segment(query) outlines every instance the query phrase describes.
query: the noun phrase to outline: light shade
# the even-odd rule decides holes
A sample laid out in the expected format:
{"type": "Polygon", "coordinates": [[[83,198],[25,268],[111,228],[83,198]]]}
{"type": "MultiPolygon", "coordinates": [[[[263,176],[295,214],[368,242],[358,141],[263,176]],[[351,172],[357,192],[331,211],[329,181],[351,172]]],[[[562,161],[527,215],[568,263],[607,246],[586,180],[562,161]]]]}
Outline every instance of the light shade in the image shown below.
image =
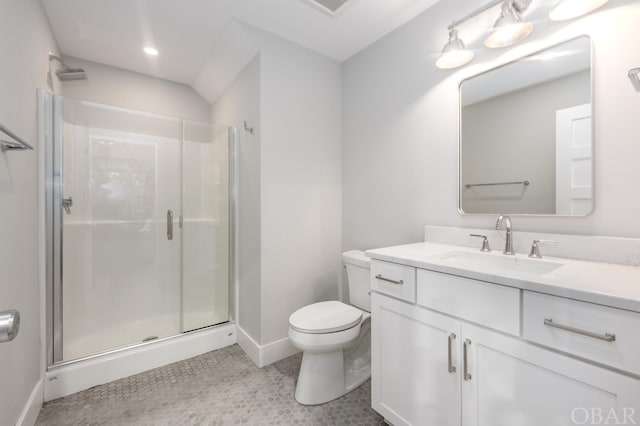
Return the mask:
{"type": "Polygon", "coordinates": [[[572,19],[589,13],[605,4],[609,0],[563,0],[549,12],[549,18],[554,21],[560,21],[572,19]]]}
{"type": "Polygon", "coordinates": [[[528,22],[523,22],[518,12],[514,10],[511,0],[507,0],[503,3],[500,17],[496,21],[490,35],[485,41],[485,46],[492,48],[499,48],[508,46],[516,43],[527,37],[533,31],[533,25],[528,22]]]}
{"type": "Polygon", "coordinates": [[[436,66],[441,69],[452,69],[463,65],[469,62],[473,59],[474,55],[472,51],[468,50],[462,40],[459,39],[457,31],[455,28],[451,28],[449,32],[449,39],[443,48],[442,52],[436,62],[436,66]]]}
{"type": "Polygon", "coordinates": [[[145,53],[152,56],[156,56],[159,54],[158,50],[152,47],[148,46],[143,49],[145,53]]]}

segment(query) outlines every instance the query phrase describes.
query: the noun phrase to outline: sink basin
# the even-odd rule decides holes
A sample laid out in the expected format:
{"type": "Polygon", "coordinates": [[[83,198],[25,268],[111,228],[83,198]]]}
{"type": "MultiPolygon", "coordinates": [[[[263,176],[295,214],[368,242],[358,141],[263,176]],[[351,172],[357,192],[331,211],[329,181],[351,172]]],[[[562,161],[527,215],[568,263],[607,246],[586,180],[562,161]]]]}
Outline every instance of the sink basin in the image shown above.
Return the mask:
{"type": "Polygon", "coordinates": [[[534,275],[544,275],[558,268],[564,264],[540,259],[532,259],[512,256],[491,254],[478,252],[453,251],[437,257],[444,264],[469,270],[477,270],[490,273],[503,273],[507,272],[516,273],[522,273],[534,275]]]}

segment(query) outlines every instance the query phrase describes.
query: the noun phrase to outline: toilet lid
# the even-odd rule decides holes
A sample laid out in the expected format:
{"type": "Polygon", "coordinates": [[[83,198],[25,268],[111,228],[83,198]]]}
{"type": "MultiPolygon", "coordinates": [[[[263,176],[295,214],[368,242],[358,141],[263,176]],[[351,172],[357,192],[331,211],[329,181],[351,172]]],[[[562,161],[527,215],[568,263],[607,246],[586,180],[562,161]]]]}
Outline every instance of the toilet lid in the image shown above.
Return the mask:
{"type": "Polygon", "coordinates": [[[312,304],[301,308],[293,313],[289,319],[290,326],[297,331],[304,333],[318,334],[342,331],[351,328],[360,323],[363,311],[354,307],[338,301],[328,301],[312,304]]]}

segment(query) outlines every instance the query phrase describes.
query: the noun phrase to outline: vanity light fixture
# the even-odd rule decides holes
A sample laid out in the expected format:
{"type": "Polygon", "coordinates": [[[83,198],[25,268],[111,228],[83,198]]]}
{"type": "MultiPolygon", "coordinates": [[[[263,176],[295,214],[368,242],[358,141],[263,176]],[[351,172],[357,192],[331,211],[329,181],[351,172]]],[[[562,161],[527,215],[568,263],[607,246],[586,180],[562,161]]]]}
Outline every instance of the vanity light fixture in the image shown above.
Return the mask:
{"type": "Polygon", "coordinates": [[[158,50],[152,47],[151,47],[148,46],[143,49],[145,53],[151,56],[156,56],[159,54],[158,50]]]}
{"type": "Polygon", "coordinates": [[[549,18],[554,21],[563,21],[579,17],[587,14],[604,5],[609,0],[563,0],[551,10],[549,14],[549,18]]]}
{"type": "MultiPolygon", "coordinates": [[[[464,17],[453,22],[449,27],[449,38],[436,62],[436,66],[441,69],[450,69],[464,65],[473,59],[474,53],[466,47],[464,43],[458,36],[457,28],[462,24],[496,6],[501,5],[501,12],[492,29],[490,34],[483,43],[489,48],[499,48],[512,45],[526,38],[533,31],[533,24],[522,20],[522,13],[528,9],[533,0],[492,0],[464,17]]],[[[560,2],[549,12],[549,18],[556,21],[572,19],[591,12],[604,5],[609,0],[557,0],[560,2]]],[[[630,78],[637,77],[637,73],[632,77],[630,73],[630,78]]]]}
{"type": "Polygon", "coordinates": [[[467,49],[463,41],[458,36],[458,31],[453,26],[449,26],[449,40],[444,46],[441,54],[436,62],[436,66],[441,69],[452,69],[463,65],[469,62],[473,59],[474,55],[472,51],[467,49]]]}
{"type": "Polygon", "coordinates": [[[533,29],[533,25],[528,22],[523,22],[519,12],[515,9],[512,0],[504,0],[501,9],[501,13],[499,17],[496,21],[490,35],[487,38],[484,43],[486,47],[493,48],[499,48],[512,45],[522,40],[528,36],[533,29]]]}
{"type": "Polygon", "coordinates": [[[436,66],[441,69],[449,69],[461,66],[471,61],[475,54],[466,47],[463,41],[459,38],[457,28],[463,23],[496,6],[502,4],[501,14],[494,26],[494,30],[485,43],[489,47],[499,47],[511,45],[525,38],[533,30],[533,25],[522,21],[520,14],[528,8],[532,0],[493,0],[463,17],[455,21],[448,27],[449,33],[449,38],[436,62],[436,66]]]}

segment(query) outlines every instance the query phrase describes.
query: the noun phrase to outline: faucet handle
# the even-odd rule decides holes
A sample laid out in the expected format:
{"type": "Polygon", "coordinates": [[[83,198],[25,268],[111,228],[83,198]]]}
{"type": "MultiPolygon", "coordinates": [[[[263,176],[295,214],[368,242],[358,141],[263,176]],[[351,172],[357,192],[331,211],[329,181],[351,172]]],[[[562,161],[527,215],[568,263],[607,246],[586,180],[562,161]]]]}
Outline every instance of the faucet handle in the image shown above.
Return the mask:
{"type": "Polygon", "coordinates": [[[468,236],[474,237],[483,238],[481,251],[484,252],[490,252],[491,250],[489,246],[489,244],[487,236],[478,234],[471,234],[468,236]]]}
{"type": "Polygon", "coordinates": [[[538,258],[538,259],[542,258],[542,256],[539,247],[540,244],[553,245],[557,245],[558,243],[557,241],[549,240],[533,240],[531,248],[530,253],[527,257],[534,258],[538,258]]]}

